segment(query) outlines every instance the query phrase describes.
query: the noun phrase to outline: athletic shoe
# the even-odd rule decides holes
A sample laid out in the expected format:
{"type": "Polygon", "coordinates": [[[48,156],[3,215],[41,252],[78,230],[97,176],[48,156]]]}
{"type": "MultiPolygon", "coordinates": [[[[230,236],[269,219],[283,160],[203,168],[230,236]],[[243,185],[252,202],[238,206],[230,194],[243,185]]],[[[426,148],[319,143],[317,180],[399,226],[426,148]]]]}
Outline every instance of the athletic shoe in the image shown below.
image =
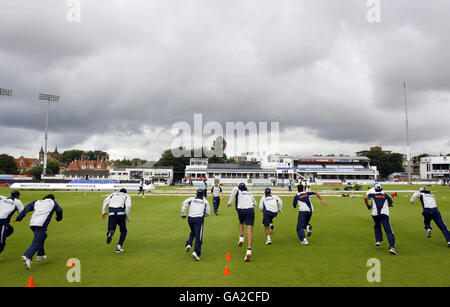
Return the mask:
{"type": "Polygon", "coordinates": [[[191,247],[191,245],[188,245],[185,247],[185,251],[188,252],[190,251],[191,247]]]}
{"type": "Polygon", "coordinates": [[[27,258],[26,256],[22,256],[22,258],[21,258],[24,264],[26,269],[29,270],[31,269],[31,259],[27,258]]]}
{"type": "Polygon", "coordinates": [[[110,244],[112,240],[112,236],[114,235],[114,232],[110,231],[112,232],[108,232],[107,234],[107,238],[106,243],[109,244],[110,244]]]}
{"type": "Polygon", "coordinates": [[[45,255],[41,256],[36,256],[36,261],[46,260],[47,258],[47,256],[45,255]]]}
{"type": "Polygon", "coordinates": [[[448,246],[449,248],[450,246],[450,242],[447,242],[448,246]]]}
{"type": "Polygon", "coordinates": [[[191,256],[192,256],[192,259],[193,257],[196,261],[200,261],[200,257],[198,257],[195,251],[194,251],[191,256]]]}
{"type": "Polygon", "coordinates": [[[427,229],[427,237],[430,238],[431,238],[432,232],[432,230],[431,229],[427,229]]]}
{"type": "Polygon", "coordinates": [[[239,238],[238,246],[241,247],[242,246],[244,242],[244,238],[242,237],[239,238]]]}
{"type": "Polygon", "coordinates": [[[377,247],[381,246],[381,242],[376,242],[375,245],[377,247]]]}
{"type": "Polygon", "coordinates": [[[272,243],[270,239],[266,239],[268,240],[264,243],[267,245],[271,245],[272,243]]]}
{"type": "Polygon", "coordinates": [[[244,261],[246,262],[250,262],[251,256],[251,250],[247,250],[246,256],[244,257],[244,261]]]}
{"type": "Polygon", "coordinates": [[[307,245],[309,245],[309,243],[306,238],[304,240],[299,243],[306,246],[307,245]]]}
{"type": "Polygon", "coordinates": [[[398,255],[398,254],[395,248],[394,247],[390,247],[389,252],[390,254],[394,255],[398,255]]]}
{"type": "Polygon", "coordinates": [[[309,238],[312,234],[312,226],[311,225],[307,225],[306,229],[307,231],[307,235],[309,238]]]}
{"type": "Polygon", "coordinates": [[[120,245],[118,245],[116,249],[116,253],[120,253],[124,252],[124,251],[120,245]]]}

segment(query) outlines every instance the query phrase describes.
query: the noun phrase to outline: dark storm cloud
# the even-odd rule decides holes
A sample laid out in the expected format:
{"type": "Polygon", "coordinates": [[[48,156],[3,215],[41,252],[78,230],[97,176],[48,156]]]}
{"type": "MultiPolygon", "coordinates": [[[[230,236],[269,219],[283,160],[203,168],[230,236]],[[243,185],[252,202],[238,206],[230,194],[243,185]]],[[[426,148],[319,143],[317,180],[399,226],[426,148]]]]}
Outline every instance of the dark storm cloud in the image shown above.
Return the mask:
{"type": "MultiPolygon", "coordinates": [[[[81,23],[67,23],[65,1],[46,0],[38,2],[10,1],[3,3],[0,12],[0,86],[14,89],[15,95],[0,114],[0,126],[9,128],[13,137],[19,138],[25,130],[40,136],[45,116],[45,105],[37,101],[38,92],[56,93],[61,96],[61,104],[51,106],[51,126],[55,142],[69,148],[93,136],[108,136],[109,140],[126,135],[145,135],[143,126],[168,128],[177,121],[192,122],[194,113],[202,113],[204,121],[279,121],[282,131],[299,127],[315,131],[322,140],[366,144],[371,142],[388,145],[403,143],[405,137],[402,81],[407,81],[412,136],[414,141],[448,139],[450,102],[450,73],[448,69],[450,44],[448,15],[450,5],[445,1],[382,1],[381,22],[374,24],[367,22],[366,15],[368,9],[365,1],[207,1],[82,1],[81,23]]],[[[1,136],[2,143],[11,139],[1,136]]]]}

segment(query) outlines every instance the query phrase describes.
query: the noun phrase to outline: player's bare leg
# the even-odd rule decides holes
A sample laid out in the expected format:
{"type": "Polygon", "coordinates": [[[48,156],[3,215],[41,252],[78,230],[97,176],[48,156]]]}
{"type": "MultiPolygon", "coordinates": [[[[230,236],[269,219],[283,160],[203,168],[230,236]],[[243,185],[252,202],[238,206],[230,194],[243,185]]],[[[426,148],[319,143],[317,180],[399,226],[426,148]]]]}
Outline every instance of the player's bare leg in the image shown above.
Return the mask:
{"type": "Polygon", "coordinates": [[[244,261],[249,262],[251,258],[251,250],[253,238],[253,226],[247,225],[247,233],[248,243],[248,247],[244,261]]]}
{"type": "Polygon", "coordinates": [[[270,234],[272,234],[271,230],[270,232],[270,228],[269,226],[265,226],[265,231],[267,239],[265,244],[267,245],[271,245],[272,243],[271,241],[270,234]]]}
{"type": "Polygon", "coordinates": [[[251,250],[253,238],[253,226],[251,226],[247,225],[247,232],[248,244],[248,248],[250,248],[251,250]]]}
{"type": "Polygon", "coordinates": [[[239,231],[240,235],[238,243],[238,246],[242,246],[244,242],[244,224],[239,224],[239,231]]]}

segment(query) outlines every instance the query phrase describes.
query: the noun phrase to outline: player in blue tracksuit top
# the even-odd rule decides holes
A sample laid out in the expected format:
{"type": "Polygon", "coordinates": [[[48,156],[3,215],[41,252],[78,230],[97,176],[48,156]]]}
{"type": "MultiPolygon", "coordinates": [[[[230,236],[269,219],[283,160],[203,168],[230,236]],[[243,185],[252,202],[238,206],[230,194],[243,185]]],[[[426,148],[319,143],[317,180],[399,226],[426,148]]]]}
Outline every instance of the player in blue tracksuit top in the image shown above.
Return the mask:
{"type": "Polygon", "coordinates": [[[0,253],[2,253],[5,247],[6,243],[6,238],[12,235],[14,231],[13,227],[10,224],[11,217],[13,216],[16,211],[20,214],[23,211],[24,207],[22,203],[19,199],[20,195],[20,191],[13,191],[10,197],[7,198],[3,196],[0,196],[0,253]]]}
{"type": "Polygon", "coordinates": [[[438,209],[436,201],[434,195],[429,191],[425,187],[421,187],[418,192],[414,193],[411,199],[411,203],[414,204],[416,198],[419,198],[423,208],[422,214],[424,218],[424,222],[425,228],[427,232],[427,237],[431,238],[432,228],[430,224],[432,220],[433,220],[442,232],[447,242],[448,247],[450,247],[450,233],[445,223],[439,210],[438,209]]]}
{"type": "Polygon", "coordinates": [[[61,221],[63,217],[63,210],[55,200],[54,195],[50,194],[43,198],[43,200],[37,200],[29,203],[19,215],[16,220],[21,221],[29,212],[34,211],[30,221],[30,227],[34,234],[34,238],[31,245],[27,250],[22,257],[24,264],[27,269],[31,269],[31,262],[34,255],[37,252],[36,260],[39,261],[47,258],[44,249],[44,243],[47,237],[47,229],[54,212],[56,213],[56,221],[61,221]]]}
{"type": "Polygon", "coordinates": [[[383,240],[382,225],[384,229],[389,242],[389,253],[396,255],[398,254],[395,248],[395,237],[391,226],[389,214],[389,207],[393,207],[393,202],[391,198],[388,194],[382,192],[382,185],[378,183],[374,186],[375,193],[370,193],[364,197],[364,201],[368,209],[372,211],[372,217],[375,224],[374,229],[376,242],[375,246],[380,246],[383,240]],[[372,204],[369,204],[369,199],[372,199],[372,204]]]}
{"type": "Polygon", "coordinates": [[[223,199],[223,191],[219,184],[219,180],[215,180],[214,185],[211,190],[211,193],[213,197],[213,204],[214,212],[216,216],[218,215],[218,211],[220,203],[220,200],[223,199]]]}
{"type": "Polygon", "coordinates": [[[307,229],[307,236],[311,236],[312,232],[312,227],[309,222],[311,218],[314,211],[314,208],[310,200],[310,197],[317,196],[323,205],[327,207],[327,204],[322,198],[319,193],[310,191],[308,192],[304,192],[304,187],[301,183],[298,187],[298,194],[294,197],[293,204],[294,209],[299,205],[299,211],[297,227],[297,233],[299,238],[302,245],[309,245],[309,243],[305,236],[304,230],[307,229]]]}
{"type": "Polygon", "coordinates": [[[239,229],[240,235],[238,243],[238,246],[242,246],[244,242],[244,225],[246,225],[247,230],[248,246],[246,254],[243,261],[249,262],[251,257],[252,250],[253,234],[253,230],[255,214],[254,207],[258,204],[254,198],[251,193],[247,189],[245,183],[241,183],[236,187],[234,188],[231,194],[230,198],[228,202],[227,207],[231,207],[232,201],[236,200],[235,204],[238,215],[239,221],[239,229]]]}
{"type": "Polygon", "coordinates": [[[201,250],[203,237],[204,216],[210,216],[211,211],[209,202],[204,197],[203,193],[203,189],[198,189],[195,197],[188,198],[183,202],[181,212],[181,216],[184,220],[186,217],[186,210],[188,206],[190,206],[188,218],[188,223],[191,230],[189,237],[185,244],[185,251],[188,252],[191,250],[194,239],[195,239],[195,246],[194,251],[191,256],[197,261],[200,261],[201,250]]]}

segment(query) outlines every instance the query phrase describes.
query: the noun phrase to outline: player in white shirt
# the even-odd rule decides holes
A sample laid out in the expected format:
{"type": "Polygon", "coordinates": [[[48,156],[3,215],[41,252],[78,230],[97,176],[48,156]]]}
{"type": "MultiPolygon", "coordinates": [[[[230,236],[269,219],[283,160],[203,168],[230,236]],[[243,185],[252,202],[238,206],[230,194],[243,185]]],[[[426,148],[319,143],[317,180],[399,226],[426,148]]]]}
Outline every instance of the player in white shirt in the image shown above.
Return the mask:
{"type": "Polygon", "coordinates": [[[186,210],[188,206],[190,206],[188,218],[188,223],[191,230],[189,237],[185,244],[185,251],[188,252],[192,249],[193,242],[195,238],[195,246],[194,251],[191,256],[197,261],[200,261],[201,250],[203,237],[204,220],[205,216],[210,216],[211,211],[209,202],[204,197],[203,193],[203,189],[198,189],[195,197],[188,198],[183,202],[181,212],[181,217],[186,220],[186,210]]]}
{"type": "Polygon", "coordinates": [[[283,202],[279,197],[275,195],[271,195],[271,189],[266,187],[265,192],[265,196],[261,198],[259,208],[263,213],[263,219],[262,223],[265,228],[267,239],[265,244],[269,246],[272,242],[271,239],[270,234],[274,234],[273,218],[277,217],[278,213],[282,213],[283,202]]]}
{"type": "Polygon", "coordinates": [[[10,225],[10,221],[16,210],[19,214],[23,211],[24,207],[21,201],[19,200],[20,196],[20,191],[14,191],[11,193],[11,197],[0,196],[0,253],[2,253],[5,247],[6,243],[6,238],[12,235],[15,229],[10,225]]]}
{"type": "Polygon", "coordinates": [[[239,222],[239,229],[240,235],[238,243],[238,246],[242,246],[244,242],[244,225],[246,225],[247,230],[248,246],[246,254],[243,261],[249,262],[252,254],[253,230],[255,214],[254,208],[258,204],[252,195],[247,189],[245,183],[240,183],[239,186],[234,188],[230,197],[227,207],[231,207],[232,202],[235,200],[235,206],[238,214],[239,222]]]}
{"type": "Polygon", "coordinates": [[[117,193],[113,193],[106,198],[103,203],[102,212],[102,217],[103,219],[107,216],[106,209],[108,207],[109,214],[108,222],[107,243],[110,243],[115,232],[117,225],[120,229],[120,236],[116,250],[116,253],[120,253],[124,251],[122,247],[127,235],[127,231],[126,222],[130,220],[131,198],[127,193],[127,189],[122,189],[117,193]]]}
{"type": "Polygon", "coordinates": [[[220,203],[220,200],[223,199],[223,192],[222,188],[219,184],[219,180],[215,180],[214,185],[211,190],[211,192],[213,199],[213,204],[214,212],[216,216],[218,215],[218,211],[220,203]]]}
{"type": "Polygon", "coordinates": [[[30,227],[34,234],[34,238],[30,246],[21,258],[25,266],[28,270],[31,269],[32,257],[37,253],[36,261],[47,259],[44,248],[44,244],[47,237],[47,232],[48,226],[54,213],[56,213],[56,221],[58,222],[63,219],[63,210],[55,200],[54,194],[49,194],[42,199],[44,200],[36,200],[27,205],[17,218],[16,221],[20,221],[25,217],[27,213],[33,211],[30,221],[30,227]]]}
{"type": "Polygon", "coordinates": [[[425,228],[427,232],[427,235],[430,239],[432,231],[431,222],[433,220],[442,232],[447,242],[448,247],[450,247],[450,233],[445,223],[439,210],[438,209],[436,201],[434,195],[429,191],[425,187],[421,187],[418,192],[414,193],[411,199],[411,203],[414,204],[415,200],[419,198],[423,208],[422,214],[424,218],[424,222],[425,228]]]}
{"type": "Polygon", "coordinates": [[[141,193],[142,194],[142,198],[145,198],[144,184],[145,184],[144,178],[141,178],[141,180],[138,193],[137,194],[138,197],[141,193]]]}

